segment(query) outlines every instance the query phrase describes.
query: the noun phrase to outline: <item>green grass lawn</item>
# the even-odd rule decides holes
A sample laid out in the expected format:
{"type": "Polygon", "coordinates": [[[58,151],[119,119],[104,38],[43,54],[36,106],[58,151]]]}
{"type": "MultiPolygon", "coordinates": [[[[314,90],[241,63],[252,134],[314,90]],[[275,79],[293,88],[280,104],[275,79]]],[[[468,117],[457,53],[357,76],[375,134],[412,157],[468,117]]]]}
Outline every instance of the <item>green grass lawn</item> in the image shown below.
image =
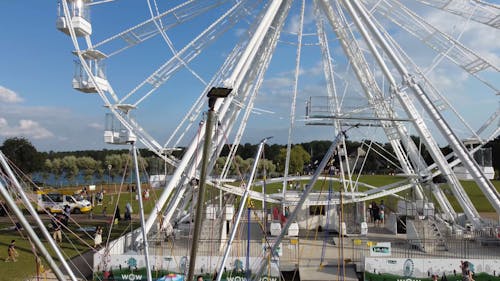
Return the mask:
{"type": "MultiPolygon", "coordinates": [[[[93,211],[93,215],[99,215],[103,213],[103,210],[105,207],[107,215],[112,215],[118,200],[118,204],[122,218],[125,211],[125,207],[128,202],[132,205],[133,213],[138,215],[139,211],[139,201],[135,199],[135,194],[128,192],[124,191],[118,194],[106,194],[103,199],[103,205],[95,205],[93,211]]],[[[143,200],[144,210],[145,214],[149,214],[154,207],[155,203],[155,199],[160,195],[158,189],[155,196],[154,192],[151,192],[149,200],[143,200]]]]}
{"type": "MultiPolygon", "coordinates": [[[[409,280],[415,280],[428,281],[432,281],[432,278],[413,278],[415,277],[410,278],[403,276],[394,275],[390,274],[377,274],[365,272],[365,281],[386,281],[409,280]]],[[[474,281],[500,281],[500,276],[494,276],[484,273],[474,274],[474,281]]],[[[453,281],[458,280],[462,280],[461,275],[453,276],[455,275],[448,275],[447,280],[453,281]]],[[[442,280],[440,275],[438,280],[442,280]]]]}
{"type": "MultiPolygon", "coordinates": [[[[395,176],[383,175],[364,175],[359,178],[359,182],[366,183],[377,187],[386,185],[401,181],[405,178],[395,176]]],[[[337,182],[328,181],[325,179],[319,179],[315,184],[313,188],[313,192],[324,192],[326,195],[329,191],[330,186],[334,192],[338,192],[342,188],[341,183],[337,182]]],[[[266,185],[266,193],[269,194],[281,192],[283,187],[283,183],[270,183],[266,185]]],[[[395,207],[397,203],[397,199],[393,197],[389,196],[387,197],[383,197],[384,201],[390,207],[395,207]]],[[[302,181],[298,183],[299,188],[296,190],[302,190],[308,183],[308,181],[302,181]]],[[[261,201],[253,201],[255,208],[260,209],[261,207],[261,201]]],[[[256,186],[252,188],[253,191],[262,192],[262,186],[256,186]]],[[[359,186],[358,191],[365,191],[369,188],[363,186],[359,186]]],[[[288,183],[292,185],[292,191],[293,187],[297,182],[293,181],[288,183]]],[[[269,204],[269,208],[274,207],[274,204],[269,204]]]]}
{"type": "MultiPolygon", "coordinates": [[[[36,261],[32,246],[28,238],[26,231],[19,232],[15,230],[6,229],[13,223],[0,223],[0,248],[5,248],[0,250],[0,266],[0,280],[10,280],[15,281],[20,280],[24,280],[29,277],[36,275],[36,261]],[[4,262],[7,256],[7,248],[12,239],[16,240],[16,246],[19,256],[16,262],[4,262]]],[[[60,247],[67,261],[72,258],[89,250],[89,245],[93,247],[93,233],[86,233],[82,231],[78,231],[79,227],[94,227],[100,224],[103,228],[103,240],[105,241],[110,229],[109,224],[102,220],[84,222],[78,226],[74,223],[70,222],[69,229],[76,234],[72,235],[68,230],[63,230],[63,242],[60,247]]],[[[111,234],[111,240],[116,238],[122,235],[128,231],[139,226],[138,220],[130,222],[121,221],[119,224],[113,226],[111,234]]],[[[58,259],[39,229],[34,229],[49,251],[52,257],[58,262],[58,259]]],[[[43,261],[44,267],[48,268],[47,262],[43,261]]],[[[46,225],[51,224],[47,221],[44,221],[46,225]]]]}
{"type": "MultiPolygon", "coordinates": [[[[4,229],[13,223],[0,223],[0,263],[5,260],[7,253],[7,247],[12,239],[16,240],[17,248],[20,255],[17,262],[11,262],[3,264],[0,271],[1,276],[0,280],[22,280],[29,276],[34,276],[36,268],[31,245],[27,239],[21,237],[17,231],[4,229]]],[[[131,202],[135,215],[139,210],[138,201],[131,192],[123,191],[119,194],[115,193],[114,186],[105,186],[106,194],[102,205],[96,205],[93,211],[95,220],[91,221],[87,220],[82,227],[102,225],[104,229],[103,239],[105,242],[109,229],[109,222],[117,202],[123,216],[127,202],[131,202]],[[107,220],[100,219],[104,208],[106,208],[107,220]]],[[[67,258],[74,257],[79,253],[89,250],[88,245],[93,245],[93,234],[88,235],[82,232],[76,232],[77,226],[71,223],[70,228],[77,233],[79,238],[71,235],[71,244],[66,237],[61,247],[67,258]]],[[[461,181],[464,188],[479,212],[495,212],[492,207],[474,182],[470,181],[461,181]]],[[[403,178],[385,175],[368,175],[360,177],[360,181],[375,186],[382,186],[403,180],[403,178]]],[[[117,225],[113,225],[113,230],[111,234],[111,239],[117,238],[124,233],[140,225],[136,218],[133,223],[122,221],[117,225]]],[[[341,187],[339,182],[330,183],[326,181],[320,180],[313,186],[316,192],[327,192],[331,184],[333,190],[338,191],[341,187]]],[[[161,190],[150,191],[150,199],[144,201],[144,209],[146,214],[150,213],[154,206],[155,199],[160,196],[161,190]]],[[[282,183],[273,183],[266,186],[267,193],[275,193],[282,189],[282,183]]],[[[453,206],[457,211],[461,210],[449,188],[445,186],[445,192],[453,206]]],[[[397,199],[389,196],[376,200],[378,202],[382,199],[388,207],[395,208],[397,199]]],[[[208,187],[206,196],[207,200],[213,199],[219,194],[218,190],[208,187]]],[[[411,191],[405,191],[399,194],[406,198],[411,199],[411,191]]],[[[500,191],[500,181],[492,181],[495,187],[500,191]]],[[[255,201],[254,205],[257,210],[261,208],[260,201],[255,201]]],[[[260,192],[262,187],[255,187],[251,189],[260,192]]],[[[368,188],[360,186],[358,191],[363,191],[368,188]]],[[[304,181],[298,184],[306,185],[308,181],[304,181]]],[[[24,233],[24,237],[28,236],[24,233]]]]}
{"type": "MultiPolygon", "coordinates": [[[[480,189],[474,181],[461,181],[463,187],[476,208],[479,212],[495,212],[491,205],[480,189]]],[[[445,185],[443,189],[453,207],[454,207],[456,211],[462,211],[462,209],[453,195],[449,186],[445,185]]],[[[492,183],[499,192],[500,190],[500,181],[496,180],[493,180],[492,183]]]]}

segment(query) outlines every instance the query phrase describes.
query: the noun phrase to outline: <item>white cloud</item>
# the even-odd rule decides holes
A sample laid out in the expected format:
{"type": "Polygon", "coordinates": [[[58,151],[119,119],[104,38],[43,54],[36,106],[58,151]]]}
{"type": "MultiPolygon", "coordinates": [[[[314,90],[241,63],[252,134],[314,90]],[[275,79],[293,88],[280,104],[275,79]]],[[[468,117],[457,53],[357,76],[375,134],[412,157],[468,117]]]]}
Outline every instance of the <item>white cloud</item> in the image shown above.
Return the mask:
{"type": "Polygon", "coordinates": [[[0,136],[7,137],[21,136],[25,136],[29,138],[38,139],[44,139],[48,138],[53,137],[53,133],[47,129],[41,126],[38,122],[31,120],[24,119],[20,120],[17,126],[11,126],[5,118],[0,118],[0,136]]]}
{"type": "Polygon", "coordinates": [[[15,92],[9,89],[2,86],[0,86],[0,102],[11,103],[18,103],[23,101],[23,99],[15,92]]]}
{"type": "Polygon", "coordinates": [[[93,123],[89,123],[88,126],[90,128],[98,130],[104,130],[104,128],[103,124],[98,123],[94,122],[93,123]]]}
{"type": "Polygon", "coordinates": [[[245,34],[246,32],[247,34],[247,30],[242,28],[238,28],[236,29],[235,30],[235,35],[239,38],[245,34]]]}
{"type": "Polygon", "coordinates": [[[0,109],[3,116],[0,116],[0,137],[11,137],[22,136],[37,140],[50,138],[53,137],[53,133],[38,122],[30,118],[35,117],[26,115],[26,112],[32,113],[36,111],[36,107],[32,107],[26,108],[21,105],[11,105],[15,103],[22,103],[24,100],[15,92],[5,87],[0,86],[0,109]],[[10,120],[16,120],[17,124],[9,124],[8,118],[10,120]]]}
{"type": "Polygon", "coordinates": [[[428,21],[439,29],[447,33],[457,40],[458,37],[460,42],[465,42],[468,47],[477,52],[484,58],[488,60],[492,63],[498,66],[500,63],[500,57],[497,52],[500,50],[500,40],[498,40],[498,36],[500,36],[500,32],[494,29],[472,21],[467,21],[453,15],[447,16],[443,16],[442,13],[434,12],[428,17],[428,21]]]}
{"type": "MultiPolygon", "coordinates": [[[[301,22],[300,21],[300,9],[301,8],[297,7],[296,13],[292,14],[289,18],[284,30],[286,32],[293,34],[297,34],[299,30],[301,22]]],[[[310,31],[315,33],[315,24],[313,27],[309,26],[315,21],[314,9],[308,9],[307,6],[304,12],[303,25],[303,32],[305,33],[309,32],[307,28],[313,28],[314,29],[310,31]]],[[[301,1],[297,1],[298,4],[301,1]]]]}
{"type": "Polygon", "coordinates": [[[100,116],[95,116],[91,114],[80,114],[67,107],[51,106],[36,106],[26,105],[22,103],[16,104],[8,104],[0,102],[0,143],[6,138],[19,136],[23,136],[29,139],[34,144],[37,149],[42,151],[55,150],[67,150],[97,148],[103,147],[102,138],[102,133],[103,125],[99,125],[100,116]]]}
{"type": "Polygon", "coordinates": [[[298,33],[300,25],[300,16],[298,15],[293,15],[290,20],[290,22],[287,30],[286,31],[290,33],[298,33]]]}

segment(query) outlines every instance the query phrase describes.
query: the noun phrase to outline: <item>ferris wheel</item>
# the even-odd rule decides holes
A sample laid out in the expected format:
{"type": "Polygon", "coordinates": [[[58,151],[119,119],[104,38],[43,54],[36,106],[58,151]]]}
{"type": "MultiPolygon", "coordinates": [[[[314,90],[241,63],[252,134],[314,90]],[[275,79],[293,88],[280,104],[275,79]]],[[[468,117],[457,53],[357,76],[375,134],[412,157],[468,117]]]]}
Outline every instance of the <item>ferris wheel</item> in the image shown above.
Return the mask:
{"type": "MultiPolygon", "coordinates": [[[[362,128],[351,132],[361,139],[376,138],[391,144],[396,171],[408,175],[418,197],[423,197],[422,186],[441,174],[451,186],[451,191],[472,223],[480,224],[480,215],[460,184],[457,174],[461,171],[474,180],[496,211],[500,214],[500,197],[489,179],[491,171],[479,166],[471,154],[499,135],[499,47],[494,45],[500,33],[500,6],[483,1],[407,1],[385,0],[341,1],[242,0],[124,1],[60,0],[57,28],[71,37],[76,58],[73,89],[98,96],[108,110],[104,139],[106,143],[121,144],[138,141],[177,169],[156,204],[170,219],[192,179],[199,176],[205,115],[206,94],[215,89],[224,90],[229,96],[217,99],[213,105],[217,118],[209,158],[213,164],[226,143],[232,145],[221,178],[227,177],[231,159],[241,141],[262,127],[282,135],[288,146],[282,190],[286,190],[291,143],[301,142],[303,134],[331,139],[344,128],[355,125],[362,128]],[[170,152],[178,146],[186,146],[182,159],[174,158],[170,152]],[[435,162],[428,164],[422,156],[423,146],[435,162]],[[445,155],[438,146],[448,144],[454,153],[445,155]],[[417,135],[422,143],[416,143],[411,135],[417,135]],[[167,201],[174,191],[175,199],[167,201]]],[[[443,212],[450,218],[456,217],[456,213],[441,189],[433,185],[432,191],[443,212]]],[[[147,232],[152,226],[157,214],[152,214],[146,224],[147,232]]],[[[370,141],[367,150],[385,149],[370,141]]],[[[349,165],[341,166],[341,174],[351,174],[349,165]]],[[[355,185],[346,185],[344,189],[353,189],[355,185]]]]}

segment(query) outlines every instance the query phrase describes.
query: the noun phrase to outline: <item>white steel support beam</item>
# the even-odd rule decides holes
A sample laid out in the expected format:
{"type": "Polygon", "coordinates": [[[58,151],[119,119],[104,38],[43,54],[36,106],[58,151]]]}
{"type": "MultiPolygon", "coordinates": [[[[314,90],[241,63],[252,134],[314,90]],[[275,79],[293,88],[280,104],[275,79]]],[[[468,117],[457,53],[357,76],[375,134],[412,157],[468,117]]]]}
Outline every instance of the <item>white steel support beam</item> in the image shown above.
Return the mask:
{"type": "MultiPolygon", "coordinates": [[[[270,4],[264,16],[260,22],[255,34],[250,41],[241,55],[237,64],[233,70],[231,76],[225,82],[225,86],[233,89],[233,93],[223,100],[218,99],[214,107],[220,118],[224,118],[234,97],[238,94],[244,78],[246,76],[253,61],[256,57],[257,51],[269,29],[273,20],[277,16],[280,6],[287,1],[279,0],[273,0],[270,4]]],[[[187,168],[188,164],[192,164],[192,160],[194,153],[200,142],[205,137],[205,130],[202,126],[192,142],[189,146],[167,186],[158,199],[154,209],[162,209],[170,196],[174,188],[178,187],[183,175],[187,168]]],[[[149,232],[157,217],[157,213],[153,213],[148,218],[145,225],[146,232],[149,232]]]]}
{"type": "Polygon", "coordinates": [[[142,43],[165,31],[183,23],[203,13],[223,4],[230,0],[207,1],[189,0],[173,8],[163,12],[143,22],[125,30],[113,36],[94,44],[93,48],[96,49],[100,48],[105,49],[109,57],[117,54],[129,48],[142,43]],[[154,23],[159,21],[162,23],[163,27],[160,31],[154,23]]]}
{"type": "Polygon", "coordinates": [[[494,4],[490,4],[486,2],[479,0],[416,0],[420,3],[452,13],[462,17],[465,19],[471,19],[477,22],[490,26],[494,28],[500,28],[500,6],[494,4]]]}
{"type": "MultiPolygon", "coordinates": [[[[256,58],[250,67],[250,70],[248,74],[245,78],[245,82],[241,87],[240,100],[234,104],[236,110],[231,114],[231,124],[235,121],[238,116],[240,107],[246,104],[245,112],[233,142],[221,175],[220,179],[225,179],[236,152],[237,147],[240,142],[247,124],[247,121],[253,108],[253,104],[263,82],[264,75],[268,67],[274,50],[278,41],[279,35],[287,15],[290,8],[290,1],[287,1],[280,9],[277,16],[272,24],[271,28],[265,36],[263,42],[259,48],[256,58]],[[242,105],[238,107],[237,103],[242,105]]],[[[219,154],[222,149],[222,145],[229,135],[229,131],[231,127],[223,126],[217,142],[219,142],[217,154],[219,154]]]]}
{"type": "Polygon", "coordinates": [[[354,1],[353,4],[361,15],[363,20],[370,29],[377,41],[385,51],[388,56],[401,75],[404,82],[410,87],[417,98],[439,129],[454,151],[457,157],[461,159],[462,163],[473,177],[475,181],[496,211],[500,216],[500,195],[494,186],[486,177],[473,158],[468,152],[463,143],[461,142],[443,117],[420,86],[414,80],[408,72],[406,68],[392,50],[371,20],[362,5],[354,1]]]}
{"type": "Polygon", "coordinates": [[[146,231],[145,233],[144,226],[145,222],[144,217],[144,209],[142,196],[141,181],[140,177],[138,159],[137,154],[137,150],[134,142],[132,141],[131,146],[133,157],[135,177],[136,179],[137,194],[136,195],[138,199],[141,228],[142,236],[143,240],[142,241],[144,249],[144,254],[146,270],[147,281],[152,281],[151,268],[150,263],[149,250],[149,246],[146,231]]]}
{"type": "MultiPolygon", "coordinates": [[[[294,79],[294,85],[293,89],[292,102],[290,106],[290,114],[287,143],[286,150],[284,176],[284,180],[282,184],[282,192],[283,196],[285,196],[288,184],[287,177],[288,177],[291,152],[292,139],[293,131],[295,127],[295,119],[296,103],[298,91],[298,85],[300,69],[302,46],[303,28],[304,22],[305,0],[301,0],[301,10],[300,12],[297,39],[297,45],[295,62],[294,79]]],[[[282,212],[285,213],[285,206],[283,203],[282,208],[282,212]]]]}
{"type": "MultiPolygon", "coordinates": [[[[498,72],[499,68],[471,50],[458,41],[446,34],[427,22],[402,4],[401,2],[392,0],[387,0],[383,1],[379,1],[373,6],[375,11],[394,22],[396,24],[404,29],[431,48],[447,57],[453,62],[472,75],[487,69],[491,69],[498,72]]],[[[374,5],[375,0],[363,0],[374,5]]]]}
{"type": "Polygon", "coordinates": [[[122,98],[120,99],[120,103],[124,103],[142,88],[149,87],[133,105],[137,106],[157,89],[172,77],[174,73],[197,57],[206,46],[218,38],[219,35],[228,30],[230,26],[234,25],[245,12],[249,8],[256,3],[253,1],[245,0],[237,3],[226,12],[223,16],[216,20],[207,28],[186,45],[178,52],[122,98]],[[179,60],[184,63],[178,63],[179,60]]]}
{"type": "MultiPolygon", "coordinates": [[[[230,250],[238,228],[244,209],[247,205],[247,201],[250,189],[252,185],[258,165],[260,157],[262,153],[265,144],[267,140],[267,138],[261,141],[258,148],[255,158],[254,162],[248,182],[245,187],[245,189],[240,201],[240,205],[234,222],[232,231],[231,231],[229,240],[227,242],[226,248],[221,262],[218,271],[215,271],[222,273],[224,269],[226,261],[229,255],[230,250]]],[[[222,274],[217,274],[217,281],[221,281],[222,274]]]]}
{"type": "Polygon", "coordinates": [[[456,216],[457,215],[451,204],[446,196],[440,187],[435,184],[431,182],[431,186],[432,192],[437,201],[443,210],[444,214],[453,214],[453,216],[448,218],[449,220],[453,220],[456,216]]]}
{"type": "Polygon", "coordinates": [[[353,127],[351,127],[346,130],[339,132],[321,161],[306,188],[302,194],[300,199],[295,208],[291,213],[282,229],[280,234],[275,240],[270,250],[266,252],[266,257],[260,263],[256,270],[254,278],[252,278],[252,281],[256,281],[259,280],[265,268],[265,264],[266,264],[268,260],[276,251],[288,230],[290,226],[295,220],[300,210],[307,198],[311,190],[312,190],[320,175],[326,166],[333,154],[340,141],[344,136],[347,131],[353,127]]]}
{"type": "MultiPolygon", "coordinates": [[[[357,11],[355,11],[350,1],[343,1],[346,7],[349,11],[355,23],[375,58],[381,68],[383,73],[390,83],[392,89],[400,101],[400,103],[404,108],[407,113],[414,121],[415,126],[420,135],[423,139],[431,155],[436,162],[451,186],[454,194],[467,216],[476,226],[479,225],[479,214],[470,200],[466,195],[465,191],[450,167],[428,128],[408,95],[404,92],[400,90],[393,76],[367,31],[360,18],[357,11]]],[[[352,4],[356,5],[359,3],[354,3],[352,4]]]]}
{"type": "Polygon", "coordinates": [[[9,166],[2,151],[0,151],[0,165],[9,177],[7,180],[0,180],[0,193],[5,200],[7,204],[22,225],[33,242],[47,262],[50,267],[54,272],[54,273],[59,280],[67,280],[59,267],[50,254],[45,246],[41,241],[39,236],[35,232],[31,225],[26,218],[9,193],[6,186],[3,185],[2,182],[6,183],[11,182],[16,188],[16,190],[25,206],[34,219],[37,226],[38,226],[47,242],[55,253],[57,257],[61,262],[62,266],[69,276],[69,280],[76,281],[76,277],[70,267],[62,253],[61,249],[57,246],[56,242],[46,228],[43,222],[34,208],[32,204],[9,166]]]}
{"type": "MultiPolygon", "coordinates": [[[[252,109],[254,99],[259,87],[262,83],[262,76],[268,65],[279,36],[279,32],[284,22],[290,6],[290,2],[286,0],[285,4],[281,5],[277,14],[272,22],[272,28],[268,28],[268,33],[263,36],[263,40],[257,48],[255,58],[248,69],[248,73],[245,74],[245,79],[239,87],[239,95],[230,100],[226,99],[221,107],[223,112],[229,112],[219,119],[219,131],[214,137],[211,163],[213,163],[222,149],[222,146],[227,139],[229,133],[241,110],[239,103],[247,103],[247,110],[252,109]],[[258,76],[260,80],[255,83],[256,87],[253,87],[254,76],[258,76]],[[234,101],[239,97],[240,101],[234,101]]],[[[194,168],[191,168],[191,173],[187,174],[189,178],[196,177],[194,168]]],[[[259,198],[260,194],[255,195],[251,191],[250,196],[259,198]]],[[[200,163],[193,163],[190,167],[197,167],[200,163]]],[[[211,170],[213,166],[208,167],[211,170]]],[[[168,216],[166,219],[170,219],[168,216]]]]}
{"type": "MultiPolygon", "coordinates": [[[[318,10],[320,4],[329,21],[337,35],[347,57],[351,60],[353,69],[361,85],[368,100],[373,107],[378,118],[396,119],[397,116],[385,99],[369,67],[357,42],[353,36],[347,32],[348,30],[342,20],[344,18],[339,8],[336,13],[331,5],[325,1],[315,1],[318,10]]],[[[425,170],[426,164],[402,123],[395,121],[381,121],[384,131],[396,154],[404,173],[409,174],[414,174],[415,169],[420,173],[425,170]],[[401,145],[405,147],[410,158],[407,157],[405,151],[401,145]],[[415,168],[412,167],[409,161],[410,159],[415,168]]],[[[423,195],[421,186],[417,184],[416,189],[417,198],[422,199],[423,195]]],[[[326,44],[319,34],[320,38],[320,45],[326,44]]],[[[318,28],[319,32],[323,29],[318,28]]],[[[316,14],[319,15],[319,10],[316,14]]],[[[429,176],[424,174],[424,177],[429,176]]]]}

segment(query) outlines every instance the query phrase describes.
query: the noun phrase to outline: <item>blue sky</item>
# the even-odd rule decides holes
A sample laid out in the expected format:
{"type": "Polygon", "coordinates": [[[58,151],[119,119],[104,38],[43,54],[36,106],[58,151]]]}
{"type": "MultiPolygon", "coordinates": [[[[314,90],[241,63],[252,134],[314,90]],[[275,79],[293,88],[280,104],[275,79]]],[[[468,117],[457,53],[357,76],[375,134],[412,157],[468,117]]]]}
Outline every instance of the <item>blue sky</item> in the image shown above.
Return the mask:
{"type": "MultiPolygon", "coordinates": [[[[0,51],[0,141],[8,137],[24,136],[34,143],[39,150],[70,150],[108,148],[103,141],[104,116],[106,112],[100,99],[94,95],[83,94],[72,89],[71,85],[74,69],[71,39],[55,29],[56,1],[26,1],[4,0],[0,2],[0,29],[2,36],[0,51]]],[[[287,22],[283,35],[268,71],[256,106],[275,113],[253,114],[247,128],[248,133],[242,141],[255,143],[264,137],[274,135],[273,142],[285,144],[287,140],[289,111],[295,55],[295,48],[285,41],[296,40],[292,33],[296,30],[297,16],[297,6],[293,6],[292,15],[287,22]]],[[[157,96],[147,99],[137,111],[137,119],[157,139],[164,141],[198,95],[203,85],[186,70],[180,72],[161,89],[157,96]]],[[[445,61],[429,74],[429,78],[454,104],[459,112],[476,128],[498,107],[498,98],[451,64],[445,61]]],[[[107,61],[107,73],[114,90],[120,93],[128,91],[171,56],[169,49],[160,38],[154,38],[138,48],[129,50],[107,61]]],[[[416,6],[417,11],[438,27],[457,37],[467,46],[483,55],[496,65],[500,66],[500,31],[476,24],[423,7],[416,6]]],[[[301,66],[300,96],[297,101],[297,128],[294,134],[294,142],[332,138],[332,129],[327,127],[306,127],[302,121],[304,114],[304,103],[309,96],[324,92],[319,49],[313,46],[303,47],[303,62],[301,66]]],[[[139,22],[149,15],[145,1],[133,0],[118,0],[92,9],[93,39],[95,43],[139,22]]],[[[209,81],[213,72],[223,60],[246,24],[242,21],[221,38],[223,44],[215,44],[206,50],[205,54],[193,62],[192,67],[205,81],[209,81]]],[[[424,68],[429,66],[437,56],[400,30],[389,29],[391,33],[418,64],[424,68]]],[[[168,34],[178,50],[204,28],[209,15],[180,26],[168,34]]],[[[339,45],[333,43],[336,64],[340,76],[349,77],[339,45]]],[[[313,32],[314,23],[311,11],[306,13],[307,32],[313,32]]],[[[349,92],[356,92],[359,86],[347,83],[351,78],[346,78],[338,87],[349,85],[349,92]]],[[[499,85],[498,73],[486,73],[485,77],[499,85]]],[[[368,130],[354,134],[359,138],[367,138],[375,133],[368,130]]],[[[316,37],[308,36],[304,40],[314,44],[316,37]]],[[[213,12],[220,13],[222,9],[213,12]]]]}

